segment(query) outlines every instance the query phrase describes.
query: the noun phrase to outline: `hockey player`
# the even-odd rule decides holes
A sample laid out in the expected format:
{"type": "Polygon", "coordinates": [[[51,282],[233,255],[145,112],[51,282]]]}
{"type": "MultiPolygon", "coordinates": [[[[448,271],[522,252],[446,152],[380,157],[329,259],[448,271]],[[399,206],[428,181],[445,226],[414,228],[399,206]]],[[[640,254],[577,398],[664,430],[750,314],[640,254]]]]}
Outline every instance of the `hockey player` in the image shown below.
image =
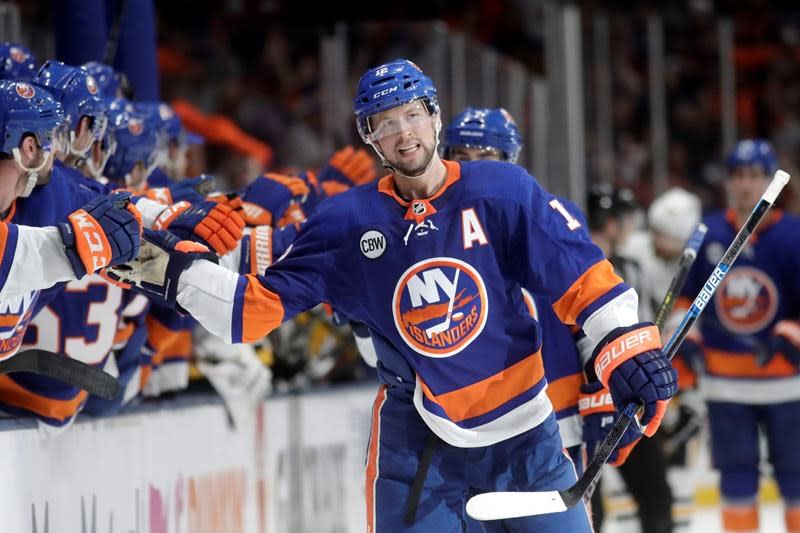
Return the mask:
{"type": "MultiPolygon", "coordinates": [[[[95,415],[112,413],[139,396],[145,386],[151,383],[153,350],[145,349],[147,329],[144,324],[150,307],[147,298],[122,289],[96,273],[43,291],[38,300],[41,309],[33,319],[24,339],[25,348],[39,348],[61,353],[99,367],[118,377],[124,391],[112,401],[88,396],[82,390],[60,383],[45,382],[35,379],[19,382],[18,399],[14,410],[34,415],[49,428],[66,429],[80,411],[95,415]]],[[[120,139],[120,149],[116,152],[107,173],[112,183],[123,184],[126,176],[142,170],[156,146],[156,132],[143,118],[124,110],[129,107],[124,100],[116,100],[109,106],[112,131],[105,134],[120,139]]],[[[90,182],[75,169],[62,165],[52,170],[55,183],[42,188],[44,198],[59,196],[49,192],[70,184],[82,191],[105,190],[99,183],[90,182]]],[[[161,342],[154,342],[158,365],[164,362],[164,344],[176,345],[174,338],[182,333],[155,327],[155,320],[151,318],[152,337],[161,342]]],[[[59,88],[63,102],[76,101],[74,93],[85,93],[85,83],[53,84],[59,88]]],[[[144,198],[137,202],[146,211],[160,213],[168,207],[144,198]]],[[[61,209],[61,206],[38,204],[45,209],[61,209]]],[[[185,375],[188,351],[181,361],[185,375]]],[[[170,377],[181,374],[174,368],[170,368],[170,377]]],[[[80,79],[81,73],[72,72],[74,79],[80,79]]],[[[169,380],[158,374],[159,383],[169,380]]],[[[38,187],[31,200],[40,196],[38,187]]],[[[185,386],[186,380],[172,379],[185,386]]],[[[202,201],[203,197],[195,193],[195,199],[202,201]]],[[[151,214],[149,218],[156,221],[157,215],[151,214]]],[[[176,222],[179,228],[182,224],[179,218],[176,222]]]]}
{"type": "MultiPolygon", "coordinates": [[[[547,382],[547,393],[552,403],[559,426],[564,447],[568,450],[578,472],[582,471],[583,459],[581,449],[583,429],[578,410],[580,387],[584,383],[581,360],[572,331],[560,321],[546,299],[539,295],[535,297],[523,287],[523,298],[528,310],[540,325],[543,333],[542,354],[547,382]]],[[[493,160],[516,163],[522,146],[522,140],[513,117],[504,109],[476,108],[468,107],[454,118],[445,131],[445,141],[442,151],[445,159],[456,161],[493,160]]],[[[576,220],[583,220],[583,215],[569,201],[558,199],[576,220]]]]}
{"type": "MultiPolygon", "coordinates": [[[[64,122],[63,109],[45,90],[25,83],[0,81],[0,129],[3,141],[0,151],[0,212],[3,218],[0,228],[2,263],[0,270],[0,298],[3,311],[3,325],[0,334],[0,358],[12,357],[22,342],[27,326],[42,306],[41,291],[59,282],[79,279],[108,265],[126,261],[138,253],[141,225],[139,214],[132,204],[122,207],[126,196],[100,196],[93,190],[81,187],[61,174],[55,174],[48,185],[34,188],[39,175],[48,176],[52,171],[55,152],[66,147],[62,126],[64,122]]],[[[0,404],[3,410],[11,412],[34,412],[42,418],[61,420],[63,413],[71,411],[86,399],[85,391],[76,398],[49,398],[38,393],[54,381],[32,373],[15,373],[0,377],[0,404]]]]}
{"type": "MultiPolygon", "coordinates": [[[[619,471],[638,508],[638,514],[642,531],[657,533],[672,532],[672,493],[667,481],[667,462],[662,451],[662,440],[660,434],[651,439],[645,439],[634,448],[635,441],[630,443],[626,451],[628,455],[627,461],[619,465],[619,471]]],[[[616,272],[633,284],[639,294],[650,294],[645,286],[641,267],[637,261],[619,256],[618,249],[625,245],[633,229],[633,217],[636,207],[632,191],[604,185],[593,188],[590,193],[588,203],[588,217],[592,240],[599,245],[614,266],[616,272]]],[[[600,531],[604,516],[599,482],[592,499],[593,522],[596,530],[600,531]]],[[[595,435],[595,445],[599,445],[610,427],[606,426],[605,432],[599,430],[595,435]]],[[[639,309],[647,307],[647,300],[643,300],[639,309]]],[[[642,311],[649,316],[652,311],[642,311]]]]}
{"type": "Polygon", "coordinates": [[[39,70],[33,79],[33,83],[45,89],[59,101],[64,109],[68,131],[68,149],[61,157],[67,166],[75,167],[87,158],[94,142],[103,138],[107,125],[106,103],[100,98],[98,85],[93,77],[81,68],[69,66],[58,61],[48,60],[39,70]]]}
{"type": "MultiPolygon", "coordinates": [[[[734,266],[720,285],[699,324],[699,329],[682,348],[679,355],[690,360],[696,355],[703,370],[700,380],[700,391],[707,402],[713,466],[720,472],[720,488],[723,500],[722,519],[725,532],[757,531],[759,527],[757,500],[760,458],[760,433],[766,437],[769,461],[785,504],[786,530],[791,533],[800,532],[800,458],[795,449],[800,425],[800,379],[798,375],[800,356],[800,285],[796,282],[800,264],[800,249],[797,245],[800,219],[775,209],[762,222],[734,266]]],[[[676,311],[685,310],[703,285],[703,276],[708,276],[767,186],[778,165],[774,150],[767,140],[755,139],[738,142],[726,158],[728,174],[725,184],[729,209],[704,217],[708,232],[685,285],[682,298],[676,305],[676,311]]]]}
{"type": "MultiPolygon", "coordinates": [[[[440,160],[437,151],[440,117],[434,84],[412,62],[397,60],[369,70],[358,82],[355,110],[359,132],[392,173],[373,184],[352,189],[322,203],[285,255],[259,276],[243,276],[179,250],[179,244],[164,235],[154,235],[138,260],[110,272],[148,293],[179,304],[210,331],[233,343],[253,341],[302,311],[324,301],[369,327],[376,342],[382,385],[375,403],[367,469],[368,532],[460,530],[467,520],[464,508],[467,497],[479,491],[565,489],[576,480],[571,463],[564,454],[552,408],[546,395],[538,324],[522,310],[520,286],[529,286],[555,300],[554,310],[563,322],[580,325],[597,346],[593,368],[599,380],[608,385],[617,404],[639,400],[646,406],[643,421],[651,435],[657,428],[666,403],[676,390],[674,371],[663,354],[655,327],[637,320],[635,292],[625,285],[576,221],[519,166],[489,161],[462,163],[440,160]],[[431,432],[441,441],[429,463],[434,473],[425,478],[418,510],[404,519],[404,506],[420,462],[420,453],[431,432]]],[[[564,513],[513,520],[505,524],[484,524],[485,528],[536,531],[591,531],[585,508],[578,506],[564,513]]]]}

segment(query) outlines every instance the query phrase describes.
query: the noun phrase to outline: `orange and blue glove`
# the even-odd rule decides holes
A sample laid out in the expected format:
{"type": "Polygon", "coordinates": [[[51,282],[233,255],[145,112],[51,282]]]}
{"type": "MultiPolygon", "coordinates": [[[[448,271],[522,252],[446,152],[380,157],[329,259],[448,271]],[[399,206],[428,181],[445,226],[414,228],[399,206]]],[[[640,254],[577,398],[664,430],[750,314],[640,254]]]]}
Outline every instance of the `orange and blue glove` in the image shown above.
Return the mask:
{"type": "Polygon", "coordinates": [[[375,164],[368,152],[362,148],[357,150],[349,145],[344,148],[335,152],[324,167],[318,172],[317,179],[326,196],[332,196],[352,187],[373,181],[376,177],[375,164]]]}
{"type": "MultiPolygon", "coordinates": [[[[311,191],[309,183],[299,177],[285,175],[274,173],[268,173],[257,178],[241,193],[243,217],[248,226],[268,225],[279,228],[279,222],[287,218],[287,214],[292,218],[291,222],[298,222],[298,210],[307,200],[311,191]]],[[[301,218],[305,219],[305,213],[301,218]]]]}
{"type": "Polygon", "coordinates": [[[237,243],[241,240],[245,223],[239,214],[229,206],[213,201],[205,200],[196,204],[191,204],[187,202],[179,202],[165,209],[157,218],[153,226],[153,230],[168,230],[184,240],[195,240],[207,246],[219,255],[224,255],[236,248],[237,243]]]}
{"type": "Polygon", "coordinates": [[[130,201],[130,192],[116,192],[105,196],[98,196],[82,207],[69,215],[66,222],[62,222],[57,225],[65,250],[66,255],[77,279],[109,266],[128,262],[137,256],[141,244],[142,224],[141,217],[137,209],[130,201]]]}
{"type": "MultiPolygon", "coordinates": [[[[610,392],[598,381],[588,384],[582,384],[580,390],[578,408],[583,421],[583,438],[588,456],[593,458],[598,448],[609,434],[618,417],[610,392]]],[[[641,439],[642,434],[637,424],[632,423],[628,427],[617,447],[609,457],[608,463],[615,467],[624,463],[631,452],[641,439]]]]}
{"type": "Polygon", "coordinates": [[[650,322],[643,322],[631,326],[615,328],[596,347],[587,367],[587,374],[592,382],[595,376],[605,386],[609,389],[614,405],[621,410],[629,403],[638,403],[645,408],[639,423],[646,427],[644,434],[649,437],[656,433],[666,410],[667,403],[678,391],[677,374],[670,361],[663,352],[658,329],[650,322]]]}

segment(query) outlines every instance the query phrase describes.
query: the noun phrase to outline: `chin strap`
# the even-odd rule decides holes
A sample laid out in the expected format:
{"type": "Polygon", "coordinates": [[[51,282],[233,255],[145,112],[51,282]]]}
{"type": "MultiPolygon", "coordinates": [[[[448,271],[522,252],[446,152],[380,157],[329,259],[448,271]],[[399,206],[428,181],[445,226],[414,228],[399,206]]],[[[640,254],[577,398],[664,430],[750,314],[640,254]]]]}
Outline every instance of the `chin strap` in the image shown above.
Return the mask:
{"type": "Polygon", "coordinates": [[[18,148],[13,148],[12,153],[15,161],[22,170],[27,173],[27,181],[24,191],[19,196],[24,198],[30,196],[30,195],[35,187],[38,179],[38,173],[42,170],[49,160],[51,152],[48,150],[43,150],[42,152],[44,156],[41,164],[34,168],[29,168],[24,165],[18,148]]]}
{"type": "Polygon", "coordinates": [[[87,147],[83,150],[77,150],[74,148],[75,138],[75,131],[70,129],[69,136],[68,153],[73,156],[79,161],[89,160],[89,153],[92,147],[93,143],[94,142],[90,142],[87,147]]]}

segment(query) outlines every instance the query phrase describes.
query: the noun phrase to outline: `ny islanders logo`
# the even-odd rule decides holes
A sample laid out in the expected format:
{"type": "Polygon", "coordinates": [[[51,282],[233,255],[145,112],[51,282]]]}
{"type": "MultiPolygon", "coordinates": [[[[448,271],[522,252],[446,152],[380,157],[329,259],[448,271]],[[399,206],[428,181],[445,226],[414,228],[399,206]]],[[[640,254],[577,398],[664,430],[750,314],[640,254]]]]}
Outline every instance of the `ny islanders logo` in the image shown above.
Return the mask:
{"type": "Polygon", "coordinates": [[[413,265],[402,275],[395,288],[392,305],[395,324],[401,336],[410,347],[422,355],[438,358],[449,357],[458,353],[468,346],[480,333],[484,327],[488,316],[488,302],[484,282],[473,267],[457,259],[440,257],[425,260],[413,265]]]}
{"type": "Polygon", "coordinates": [[[743,334],[751,334],[759,332],[769,325],[775,316],[778,305],[778,296],[777,289],[773,281],[762,271],[752,267],[746,266],[736,268],[730,271],[719,287],[715,300],[715,308],[720,321],[724,327],[736,333],[743,334]]]}

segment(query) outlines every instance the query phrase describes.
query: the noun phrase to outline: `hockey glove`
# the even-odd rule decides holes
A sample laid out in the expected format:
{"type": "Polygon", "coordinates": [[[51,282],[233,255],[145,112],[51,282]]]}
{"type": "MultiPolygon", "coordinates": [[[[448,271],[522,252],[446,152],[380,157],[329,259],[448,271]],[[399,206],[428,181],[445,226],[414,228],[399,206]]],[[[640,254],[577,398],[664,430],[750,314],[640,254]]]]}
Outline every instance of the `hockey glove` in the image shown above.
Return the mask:
{"type": "Polygon", "coordinates": [[[186,201],[193,204],[201,202],[215,189],[215,177],[207,175],[201,175],[194,178],[185,180],[172,184],[167,187],[159,187],[148,189],[144,196],[165,205],[170,205],[177,202],[186,201]]]}
{"type": "Polygon", "coordinates": [[[229,207],[213,201],[205,201],[192,205],[187,202],[179,202],[165,209],[157,218],[153,226],[154,230],[167,230],[184,240],[195,240],[204,244],[215,251],[219,255],[224,255],[234,249],[242,237],[245,224],[241,217],[229,207]]]}
{"type": "Polygon", "coordinates": [[[254,180],[242,193],[244,219],[248,226],[268,225],[277,226],[278,221],[284,217],[291,204],[302,204],[307,198],[310,192],[310,186],[301,178],[273,173],[268,173],[254,180]]]}
{"type": "Polygon", "coordinates": [[[326,196],[332,196],[352,187],[373,181],[376,176],[374,161],[365,149],[356,150],[349,145],[334,153],[329,160],[326,166],[321,169],[317,176],[320,185],[326,196]]]}
{"type": "Polygon", "coordinates": [[[217,263],[219,258],[204,245],[192,241],[182,240],[169,232],[145,229],[141,248],[138,257],[128,263],[107,269],[106,275],[117,281],[131,285],[132,289],[173,308],[176,303],[179,277],[195,260],[204,259],[217,263]]]}
{"type": "MultiPolygon", "coordinates": [[[[583,439],[586,445],[587,456],[593,457],[598,448],[606,438],[618,417],[609,391],[598,381],[588,384],[582,384],[580,388],[579,403],[579,412],[583,421],[583,439]]],[[[635,424],[630,424],[616,448],[609,457],[609,464],[616,466],[623,464],[642,436],[641,429],[635,424]]]]}
{"type": "Polygon", "coordinates": [[[141,217],[135,206],[130,203],[130,194],[126,192],[118,192],[105,196],[99,196],[68,216],[66,221],[57,225],[62,240],[65,246],[65,252],[75,274],[76,278],[80,279],[88,273],[92,273],[110,265],[122,264],[136,257],[139,252],[142,228],[141,217]]]}
{"type": "Polygon", "coordinates": [[[615,406],[621,409],[629,403],[634,402],[644,405],[644,412],[640,421],[645,427],[644,434],[649,437],[656,432],[666,409],[667,401],[677,393],[677,375],[669,360],[662,351],[662,346],[657,328],[651,322],[643,322],[632,326],[615,328],[596,347],[587,374],[592,378],[591,369],[598,379],[609,389],[615,406]]]}

